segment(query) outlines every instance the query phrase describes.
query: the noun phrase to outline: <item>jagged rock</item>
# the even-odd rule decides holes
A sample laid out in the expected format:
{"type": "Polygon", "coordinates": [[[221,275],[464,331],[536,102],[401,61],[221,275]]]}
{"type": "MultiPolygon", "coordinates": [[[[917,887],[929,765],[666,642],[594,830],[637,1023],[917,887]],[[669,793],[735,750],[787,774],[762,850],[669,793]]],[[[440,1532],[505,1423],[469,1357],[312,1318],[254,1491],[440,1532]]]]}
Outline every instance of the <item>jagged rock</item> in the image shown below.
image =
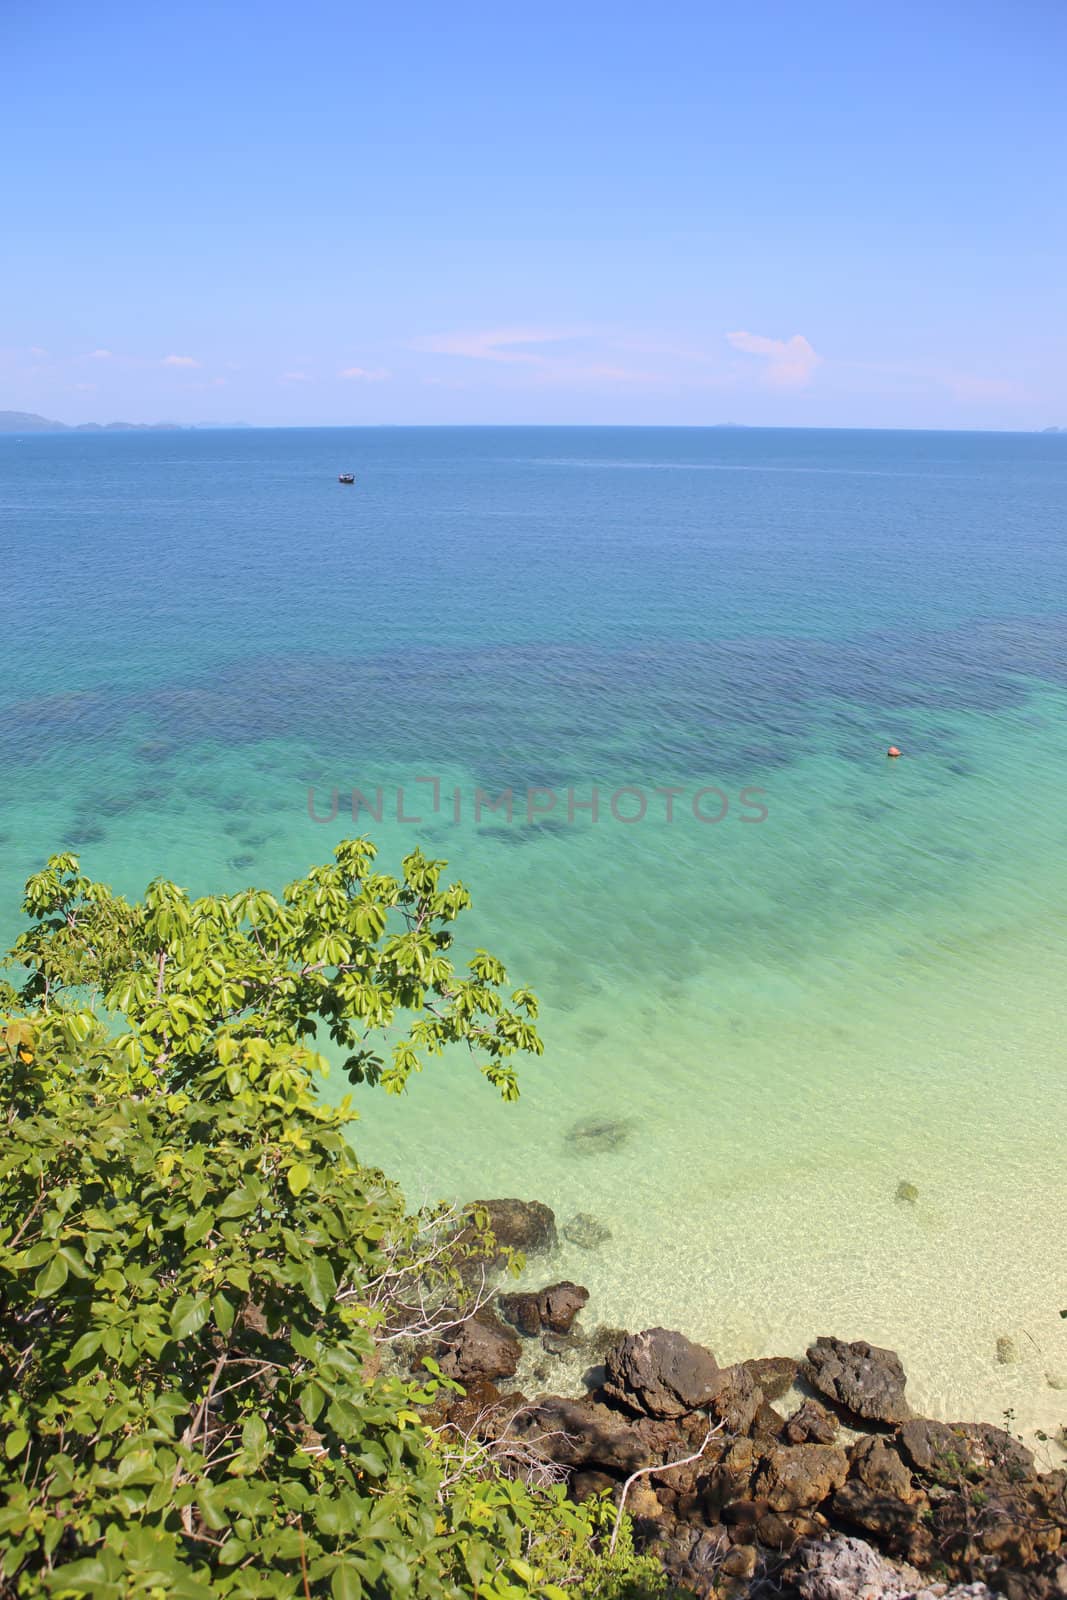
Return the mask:
{"type": "Polygon", "coordinates": [[[897,1430],[896,1441],[905,1459],[913,1469],[929,1478],[941,1478],[952,1471],[954,1463],[964,1464],[971,1472],[985,1473],[999,1469],[1028,1474],[1034,1470],[1034,1456],[1021,1442],[1005,1431],[988,1424],[946,1423],[914,1417],[897,1430]]]}
{"type": "Polygon", "coordinates": [[[518,1367],[520,1352],[519,1342],[490,1311],[483,1309],[443,1340],[438,1349],[438,1359],[443,1375],[465,1382],[478,1377],[495,1378],[512,1376],[518,1367]]]}
{"type": "Polygon", "coordinates": [[[504,1264],[507,1250],[519,1251],[528,1256],[550,1252],[557,1247],[558,1240],[554,1213],[548,1206],[536,1201],[505,1198],[473,1201],[466,1209],[470,1211],[481,1211],[487,1214],[489,1227],[498,1247],[485,1258],[485,1265],[494,1269],[504,1264]]]}
{"type": "Polygon", "coordinates": [[[629,1515],[636,1520],[660,1522],[665,1518],[666,1512],[654,1490],[639,1480],[630,1490],[626,1503],[626,1509],[629,1515]]]}
{"type": "Polygon", "coordinates": [[[804,1540],[820,1537],[825,1531],[827,1526],[824,1518],[804,1515],[786,1516],[777,1511],[766,1511],[756,1523],[756,1533],[759,1543],[771,1549],[788,1554],[804,1540]]]}
{"type": "Polygon", "coordinates": [[[813,1398],[808,1398],[785,1422],[783,1436],[788,1444],[814,1443],[831,1444],[837,1437],[840,1427],[837,1417],[813,1398]]]}
{"type": "Polygon", "coordinates": [[[607,1393],[635,1410],[659,1417],[678,1417],[707,1404],[717,1393],[720,1370],[713,1355],[678,1332],[657,1328],[624,1336],[607,1354],[605,1362],[607,1377],[604,1387],[607,1393]]]}
{"type": "Polygon", "coordinates": [[[701,1476],[698,1480],[699,1492],[694,1498],[693,1510],[698,1509],[706,1521],[716,1520],[721,1514],[726,1520],[741,1520],[730,1515],[736,1505],[749,1501],[752,1479],[760,1460],[760,1453],[754,1441],[743,1437],[730,1442],[710,1455],[708,1464],[702,1464],[701,1476]]]}
{"type": "Polygon", "coordinates": [[[612,1237],[610,1230],[593,1216],[587,1213],[579,1213],[564,1224],[562,1231],[565,1238],[579,1248],[586,1250],[596,1249],[612,1237]]]}
{"type": "Polygon", "coordinates": [[[721,1568],[724,1575],[740,1579],[750,1579],[755,1572],[758,1559],[758,1553],[754,1545],[734,1545],[723,1558],[721,1568]]]}
{"type": "Polygon", "coordinates": [[[543,1329],[554,1334],[564,1335],[569,1333],[577,1314],[588,1301],[589,1293],[584,1287],[568,1281],[563,1281],[536,1292],[521,1292],[498,1295],[497,1305],[501,1315],[527,1337],[537,1336],[543,1329]]]}
{"type": "Polygon", "coordinates": [[[857,1441],[850,1450],[850,1476],[860,1481],[873,1491],[911,1505],[922,1499],[921,1492],[915,1488],[910,1472],[893,1444],[876,1435],[868,1435],[857,1441]]]}
{"type": "Polygon", "coordinates": [[[815,1388],[854,1415],[863,1418],[892,1424],[905,1422],[912,1414],[904,1396],[906,1378],[899,1358],[895,1352],[872,1346],[864,1341],[848,1342],[823,1336],[808,1348],[809,1378],[815,1388]]]}
{"type": "Polygon", "coordinates": [[[827,1541],[802,1543],[784,1571],[802,1600],[996,1600],[990,1590],[982,1583],[932,1590],[924,1586],[920,1573],[908,1568],[899,1568],[883,1558],[865,1541],[853,1537],[837,1536],[827,1541]]]}
{"type": "Polygon", "coordinates": [[[501,1316],[525,1337],[535,1337],[541,1333],[541,1316],[538,1295],[527,1291],[497,1295],[496,1303],[501,1316]]]}
{"type": "Polygon", "coordinates": [[[911,1204],[915,1204],[919,1197],[919,1190],[915,1184],[907,1180],[902,1180],[898,1183],[895,1193],[895,1197],[897,1201],[911,1204]]]}
{"type": "Polygon", "coordinates": [[[794,1446],[774,1445],[765,1455],[753,1484],[753,1498],[765,1500],[772,1511],[794,1512],[817,1507],[845,1482],[850,1467],[844,1449],[834,1445],[802,1444],[794,1446]]]}
{"type": "Polygon", "coordinates": [[[712,1382],[712,1390],[705,1404],[709,1420],[713,1424],[721,1424],[724,1434],[732,1436],[745,1435],[751,1431],[763,1404],[763,1392],[756,1384],[751,1374],[742,1363],[720,1370],[712,1382]]]}
{"type": "Polygon", "coordinates": [[[743,1364],[752,1376],[755,1382],[763,1391],[766,1400],[772,1402],[782,1397],[794,1384],[799,1368],[799,1361],[789,1357],[769,1357],[745,1361],[743,1364]]]}
{"type": "Polygon", "coordinates": [[[879,1535],[894,1554],[904,1554],[916,1561],[926,1550],[930,1537],[921,1522],[929,1506],[926,1496],[914,1486],[911,1474],[896,1449],[879,1436],[866,1436],[857,1442],[850,1451],[850,1477],[832,1498],[831,1511],[835,1518],[879,1535]]]}
{"type": "Polygon", "coordinates": [[[547,1287],[541,1291],[538,1300],[541,1324],[546,1329],[557,1334],[568,1334],[576,1316],[589,1300],[589,1290],[568,1280],[547,1287]]]}
{"type": "Polygon", "coordinates": [[[752,1431],[754,1435],[765,1440],[781,1440],[786,1421],[784,1416],[764,1400],[760,1405],[753,1420],[752,1431]]]}
{"type": "Polygon", "coordinates": [[[593,1467],[624,1474],[688,1454],[684,1438],[672,1424],[647,1418],[636,1419],[590,1395],[574,1400],[552,1395],[541,1397],[516,1422],[516,1432],[558,1464],[570,1467],[593,1467]]]}

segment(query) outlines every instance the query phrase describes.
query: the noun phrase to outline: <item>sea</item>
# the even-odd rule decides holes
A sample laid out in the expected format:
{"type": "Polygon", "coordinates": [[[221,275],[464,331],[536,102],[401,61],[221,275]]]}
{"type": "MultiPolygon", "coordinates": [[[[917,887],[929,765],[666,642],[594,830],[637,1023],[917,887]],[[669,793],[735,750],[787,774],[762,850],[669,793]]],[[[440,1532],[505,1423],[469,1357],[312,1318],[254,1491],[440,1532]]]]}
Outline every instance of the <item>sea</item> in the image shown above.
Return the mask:
{"type": "MultiPolygon", "coordinates": [[[[519,1060],[521,1099],[503,1104],[466,1052],[429,1063],[402,1098],[360,1089],[357,1148],[399,1180],[413,1204],[509,1195],[549,1203],[562,1229],[559,1254],[529,1270],[588,1285],[587,1326],[678,1328],[727,1360],[797,1354],[822,1333],[889,1346],[902,1355],[913,1406],[929,1416],[1007,1424],[1053,1461],[1067,1410],[1067,984],[1067,435],[736,429],[374,428],[0,436],[0,535],[5,583],[0,653],[0,935],[17,933],[21,883],[54,850],[77,849],[85,871],[134,896],[161,873],[197,893],[280,886],[328,856],[339,837],[369,832],[388,871],[417,844],[469,887],[475,904],[457,927],[457,953],[487,946],[540,998],[544,1057],[519,1060]]],[[[339,1100],[349,1087],[338,1070],[324,1092],[339,1100]]]]}

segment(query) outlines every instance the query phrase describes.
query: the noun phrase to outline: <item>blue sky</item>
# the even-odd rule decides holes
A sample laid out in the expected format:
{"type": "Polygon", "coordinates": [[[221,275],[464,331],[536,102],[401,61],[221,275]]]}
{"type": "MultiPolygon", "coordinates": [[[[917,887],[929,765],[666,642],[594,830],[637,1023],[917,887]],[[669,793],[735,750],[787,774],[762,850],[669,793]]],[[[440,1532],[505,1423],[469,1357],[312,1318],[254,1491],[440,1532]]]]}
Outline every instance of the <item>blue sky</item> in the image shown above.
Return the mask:
{"type": "Polygon", "coordinates": [[[687,3],[392,4],[203,0],[162,7],[117,0],[4,0],[0,10],[0,105],[4,246],[0,260],[0,408],[35,410],[66,420],[242,420],[267,423],[596,422],[1027,428],[1067,423],[1066,7],[1058,0],[955,4],[687,3]]]}

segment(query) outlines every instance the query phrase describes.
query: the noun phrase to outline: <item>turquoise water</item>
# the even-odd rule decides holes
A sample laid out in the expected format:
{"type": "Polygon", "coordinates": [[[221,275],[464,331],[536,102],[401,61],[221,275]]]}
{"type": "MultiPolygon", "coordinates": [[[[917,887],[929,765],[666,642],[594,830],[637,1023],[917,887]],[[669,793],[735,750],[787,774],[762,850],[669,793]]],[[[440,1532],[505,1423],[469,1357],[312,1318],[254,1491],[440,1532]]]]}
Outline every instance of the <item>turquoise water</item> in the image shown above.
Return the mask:
{"type": "Polygon", "coordinates": [[[1067,440],[1058,437],[767,430],[517,429],[296,431],[0,438],[0,507],[9,587],[0,656],[4,934],[23,878],[55,846],[79,847],[86,869],[134,894],[161,871],[198,890],[285,882],[352,829],[350,791],[382,792],[382,821],[361,817],[390,865],[414,842],[450,861],[475,894],[469,943],[488,943],[542,998],[546,1057],[523,1067],[523,1100],[503,1107],[465,1059],[435,1065],[400,1103],[362,1096],[361,1150],[401,1177],[413,1196],[515,1193],[599,1217],[613,1237],[594,1253],[565,1244],[556,1266],[591,1286],[593,1321],[677,1325],[728,1358],[800,1349],[819,1332],[866,1338],[901,1350],[917,1403],[938,1415],[979,1416],[1052,1432],[1067,1413],[1067,1274],[1063,1254],[1064,958],[1067,953],[1067,440]],[[474,814],[474,795],[512,789],[515,811],[474,814]],[[589,1120],[622,1124],[602,1143],[569,1136],[589,1120]],[[1019,1360],[996,1362],[997,1337],[1013,1339],[1019,1360]],[[598,790],[600,815],[567,808],[598,790]],[[914,1204],[894,1198],[901,1179],[918,1186],[914,1204]]]}

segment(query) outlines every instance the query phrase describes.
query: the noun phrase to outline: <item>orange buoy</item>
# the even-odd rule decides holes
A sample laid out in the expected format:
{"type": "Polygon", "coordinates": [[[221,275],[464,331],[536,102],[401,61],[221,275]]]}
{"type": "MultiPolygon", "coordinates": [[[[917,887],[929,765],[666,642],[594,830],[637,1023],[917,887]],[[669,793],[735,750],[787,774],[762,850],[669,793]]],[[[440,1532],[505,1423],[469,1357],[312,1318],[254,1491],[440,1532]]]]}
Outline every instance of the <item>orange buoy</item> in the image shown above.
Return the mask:
{"type": "Polygon", "coordinates": [[[890,758],[897,758],[901,756],[901,750],[895,746],[890,746],[887,752],[887,756],[890,758]]]}

